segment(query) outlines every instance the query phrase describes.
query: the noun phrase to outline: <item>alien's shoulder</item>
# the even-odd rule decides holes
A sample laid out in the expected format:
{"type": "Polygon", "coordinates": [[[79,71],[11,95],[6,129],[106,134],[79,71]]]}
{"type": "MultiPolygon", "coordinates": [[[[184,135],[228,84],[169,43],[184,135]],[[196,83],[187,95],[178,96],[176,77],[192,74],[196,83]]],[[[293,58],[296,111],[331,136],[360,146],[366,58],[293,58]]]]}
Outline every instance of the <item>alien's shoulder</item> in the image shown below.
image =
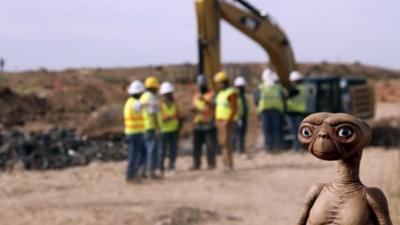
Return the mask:
{"type": "Polygon", "coordinates": [[[370,207],[377,206],[381,206],[379,207],[386,206],[387,206],[387,200],[382,190],[376,187],[366,187],[366,196],[368,203],[372,206],[370,207]]]}
{"type": "Polygon", "coordinates": [[[306,201],[313,201],[317,198],[326,185],[326,183],[317,183],[310,187],[310,190],[309,188],[308,192],[306,196],[306,200],[307,199],[306,201]]]}

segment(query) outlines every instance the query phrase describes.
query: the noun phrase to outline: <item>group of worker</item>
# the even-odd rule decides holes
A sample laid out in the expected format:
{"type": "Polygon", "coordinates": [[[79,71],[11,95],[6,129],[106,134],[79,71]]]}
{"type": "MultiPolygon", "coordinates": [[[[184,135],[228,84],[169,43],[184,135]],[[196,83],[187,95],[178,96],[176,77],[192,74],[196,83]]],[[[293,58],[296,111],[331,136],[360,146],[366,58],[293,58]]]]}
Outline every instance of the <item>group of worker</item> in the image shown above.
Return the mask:
{"type": "Polygon", "coordinates": [[[304,84],[303,85],[304,76],[297,71],[294,71],[290,73],[291,89],[287,90],[283,88],[276,73],[268,69],[265,69],[262,74],[262,78],[263,82],[259,85],[254,97],[255,103],[257,106],[257,110],[261,118],[266,149],[273,150],[283,149],[285,147],[284,130],[284,124],[288,124],[290,131],[292,143],[291,148],[298,151],[301,147],[297,139],[297,133],[300,122],[308,113],[307,101],[308,103],[309,92],[304,84]]]}
{"type": "MultiPolygon", "coordinates": [[[[134,80],[127,89],[129,96],[124,107],[124,118],[125,130],[128,146],[128,163],[126,175],[127,182],[140,182],[143,178],[158,179],[164,176],[165,172],[172,175],[174,172],[178,149],[179,132],[182,126],[182,114],[177,101],[174,97],[174,86],[169,82],[164,82],[160,85],[158,80],[154,76],[150,76],[145,79],[144,85],[140,80],[134,80]],[[168,157],[168,171],[165,170],[165,162],[168,157]]],[[[220,71],[213,78],[218,90],[215,94],[209,86],[205,75],[198,75],[197,80],[198,91],[192,96],[191,111],[193,115],[193,161],[192,170],[201,170],[201,160],[203,145],[206,149],[207,166],[210,170],[216,168],[216,156],[218,152],[222,152],[222,160],[225,171],[231,171],[234,167],[233,152],[237,150],[241,153],[245,152],[249,107],[246,97],[246,80],[242,77],[237,77],[232,85],[226,72],[220,71]]],[[[261,118],[266,148],[272,150],[283,148],[283,126],[286,114],[293,135],[297,134],[297,127],[305,113],[305,93],[300,83],[303,78],[301,74],[295,71],[290,75],[294,85],[293,90],[287,91],[280,85],[278,77],[273,71],[266,69],[262,75],[263,83],[259,85],[255,97],[258,112],[261,118]]],[[[294,149],[300,148],[295,137],[292,144],[294,149]]]]}

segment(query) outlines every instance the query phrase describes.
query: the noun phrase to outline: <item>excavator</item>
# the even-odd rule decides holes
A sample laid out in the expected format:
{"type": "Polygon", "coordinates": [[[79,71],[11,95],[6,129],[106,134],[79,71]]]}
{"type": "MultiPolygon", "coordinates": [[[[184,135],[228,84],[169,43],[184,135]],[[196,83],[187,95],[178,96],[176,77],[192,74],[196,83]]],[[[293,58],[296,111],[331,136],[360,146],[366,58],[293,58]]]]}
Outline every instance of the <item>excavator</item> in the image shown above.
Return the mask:
{"type": "MultiPolygon", "coordinates": [[[[291,84],[289,80],[289,74],[297,68],[294,54],[289,40],[285,33],[274,20],[273,18],[264,11],[258,9],[246,0],[195,0],[198,30],[198,49],[199,57],[198,68],[199,74],[203,74],[206,76],[210,86],[215,90],[215,85],[213,81],[212,76],[222,69],[221,63],[220,38],[220,21],[224,20],[261,46],[266,52],[269,57],[272,69],[278,74],[281,83],[287,90],[291,90],[291,84]]],[[[310,95],[309,100],[307,104],[309,113],[321,111],[332,112],[344,112],[349,113],[364,119],[372,118],[374,115],[375,104],[373,88],[368,84],[365,78],[357,77],[323,76],[319,75],[308,78],[304,81],[309,89],[310,95]]]]}

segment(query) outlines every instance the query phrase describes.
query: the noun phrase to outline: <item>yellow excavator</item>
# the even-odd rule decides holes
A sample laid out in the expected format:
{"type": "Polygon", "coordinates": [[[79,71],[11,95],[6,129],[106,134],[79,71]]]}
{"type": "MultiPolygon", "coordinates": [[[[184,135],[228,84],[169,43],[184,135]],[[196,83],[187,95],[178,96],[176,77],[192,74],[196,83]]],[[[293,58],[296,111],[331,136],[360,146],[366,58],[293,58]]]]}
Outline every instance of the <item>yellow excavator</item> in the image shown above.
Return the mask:
{"type": "MultiPolygon", "coordinates": [[[[203,74],[206,76],[210,86],[215,89],[215,85],[213,81],[212,76],[222,69],[221,63],[220,46],[220,20],[224,20],[253,40],[261,46],[266,52],[269,57],[272,69],[276,71],[280,79],[281,84],[288,90],[290,89],[289,73],[297,69],[294,54],[289,40],[285,33],[271,17],[264,11],[258,9],[245,0],[195,0],[198,29],[199,74],[203,74]]],[[[336,112],[346,112],[365,119],[374,117],[374,96],[373,89],[367,83],[367,79],[358,77],[320,76],[315,76],[304,81],[308,84],[311,93],[309,98],[308,109],[310,113],[319,111],[336,112]]]]}

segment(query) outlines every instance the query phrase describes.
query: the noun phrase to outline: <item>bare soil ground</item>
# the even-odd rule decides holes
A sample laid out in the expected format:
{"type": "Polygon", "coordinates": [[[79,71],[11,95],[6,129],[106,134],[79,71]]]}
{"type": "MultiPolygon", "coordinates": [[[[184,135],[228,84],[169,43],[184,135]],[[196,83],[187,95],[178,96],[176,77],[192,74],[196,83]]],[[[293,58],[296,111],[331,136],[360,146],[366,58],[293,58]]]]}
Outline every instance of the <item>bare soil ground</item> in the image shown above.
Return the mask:
{"type": "MultiPolygon", "coordinates": [[[[235,156],[236,170],[228,175],[219,168],[214,171],[203,171],[192,172],[188,169],[191,165],[191,157],[179,157],[178,162],[178,170],[175,176],[158,181],[147,181],[140,185],[127,185],[124,179],[125,163],[93,163],[86,167],[79,167],[58,171],[33,172],[15,171],[8,173],[0,173],[0,225],[23,225],[27,224],[56,225],[72,224],[83,225],[135,224],[142,225],[232,224],[256,225],[261,224],[292,224],[299,211],[306,191],[314,183],[332,180],[335,174],[336,163],[321,161],[306,153],[297,153],[267,154],[257,151],[259,133],[257,118],[253,115],[250,119],[253,126],[249,131],[248,148],[257,152],[250,156],[235,156]]],[[[1,118],[10,118],[0,122],[6,127],[18,125],[27,130],[45,129],[48,125],[74,128],[90,134],[92,130],[99,131],[99,125],[114,132],[115,127],[120,128],[121,120],[115,119],[108,124],[104,118],[117,117],[126,96],[123,86],[133,79],[143,79],[145,75],[154,74],[165,80],[174,80],[178,87],[177,97],[182,105],[187,105],[195,88],[192,84],[187,84],[186,78],[193,79],[196,69],[195,65],[183,65],[130,69],[94,69],[69,70],[57,72],[39,71],[0,75],[0,87],[10,87],[15,94],[8,91],[0,93],[0,107],[1,118]],[[30,109],[42,109],[37,111],[30,109]]],[[[372,83],[376,88],[376,94],[378,102],[376,119],[400,117],[400,94],[398,90],[400,71],[393,71],[365,66],[358,63],[351,65],[332,65],[324,62],[320,64],[305,64],[299,69],[306,74],[318,73],[341,74],[359,74],[372,79],[372,83]]],[[[366,185],[381,187],[388,198],[394,224],[400,224],[400,149],[385,150],[377,148],[370,148],[365,152],[361,170],[362,179],[366,185]]],[[[260,74],[263,64],[250,65],[249,75],[260,74]]],[[[239,73],[245,70],[240,65],[232,66],[231,71],[239,73]]],[[[191,130],[188,125],[182,137],[187,139],[191,130]]],[[[256,85],[258,77],[250,82],[256,85]]],[[[190,121],[190,112],[183,112],[189,115],[186,121],[190,121]]]]}
{"type": "MultiPolygon", "coordinates": [[[[130,185],[125,183],[123,175],[126,163],[93,164],[87,167],[67,169],[63,171],[31,172],[17,172],[0,175],[0,220],[3,225],[36,224],[50,225],[67,224],[97,224],[136,224],[140,225],[171,224],[246,224],[250,225],[265,224],[283,225],[292,223],[300,209],[305,193],[313,183],[332,180],[335,175],[336,163],[319,160],[307,153],[297,153],[267,154],[260,152],[249,157],[236,155],[236,170],[228,175],[220,169],[213,171],[202,171],[192,172],[188,171],[191,161],[189,157],[179,158],[177,174],[159,181],[147,181],[140,185],[130,185]]],[[[385,151],[380,149],[367,149],[364,155],[361,170],[362,179],[366,185],[381,187],[388,197],[394,224],[400,224],[400,150],[385,151]]]]}

